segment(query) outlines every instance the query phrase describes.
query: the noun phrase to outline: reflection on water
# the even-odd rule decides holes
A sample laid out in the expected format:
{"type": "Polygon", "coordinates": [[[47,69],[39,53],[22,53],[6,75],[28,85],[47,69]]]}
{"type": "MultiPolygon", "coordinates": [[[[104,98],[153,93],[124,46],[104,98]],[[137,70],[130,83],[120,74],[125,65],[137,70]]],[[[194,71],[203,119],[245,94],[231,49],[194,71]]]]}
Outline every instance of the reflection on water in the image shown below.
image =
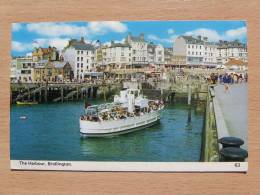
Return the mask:
{"type": "Polygon", "coordinates": [[[65,104],[54,104],[19,107],[15,105],[11,107],[11,159],[28,159],[51,160],[77,160],[110,161],[198,161],[200,157],[201,141],[201,136],[203,124],[203,112],[195,112],[192,106],[190,110],[187,105],[182,104],[168,105],[165,109],[159,123],[151,127],[130,133],[106,138],[89,138],[81,139],[79,132],[79,117],[83,112],[83,103],[69,103],[65,104]],[[19,120],[20,115],[28,116],[28,120],[19,120]]]}

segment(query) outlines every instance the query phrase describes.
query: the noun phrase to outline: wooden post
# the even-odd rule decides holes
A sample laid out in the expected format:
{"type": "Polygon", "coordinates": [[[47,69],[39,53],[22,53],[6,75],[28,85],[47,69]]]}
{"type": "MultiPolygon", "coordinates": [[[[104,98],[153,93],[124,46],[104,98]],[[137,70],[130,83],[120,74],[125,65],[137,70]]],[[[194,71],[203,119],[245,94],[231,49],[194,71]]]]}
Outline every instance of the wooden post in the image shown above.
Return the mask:
{"type": "Polygon", "coordinates": [[[106,96],[105,87],[103,87],[103,94],[104,100],[106,103],[106,96]]]}
{"type": "Polygon", "coordinates": [[[35,103],[36,100],[36,96],[35,98],[36,94],[34,91],[33,96],[33,100],[35,103]]]}
{"type": "Polygon", "coordinates": [[[188,105],[191,105],[191,86],[192,85],[188,84],[188,105]]]}
{"type": "Polygon", "coordinates": [[[61,87],[61,100],[62,104],[64,100],[64,96],[63,93],[64,95],[63,87],[61,87]]]}
{"type": "Polygon", "coordinates": [[[76,87],[77,91],[77,100],[79,100],[79,87],[78,86],[76,87]]]}
{"type": "Polygon", "coordinates": [[[81,88],[80,92],[81,94],[81,100],[83,100],[83,94],[85,90],[85,88],[81,88]]]}
{"type": "Polygon", "coordinates": [[[48,100],[48,92],[47,83],[45,87],[45,92],[44,97],[46,104],[48,100]]]}
{"type": "Polygon", "coordinates": [[[28,86],[28,101],[30,101],[31,97],[30,92],[30,88],[28,86]]]}
{"type": "Polygon", "coordinates": [[[39,93],[39,102],[43,101],[42,100],[42,88],[39,93]]]}

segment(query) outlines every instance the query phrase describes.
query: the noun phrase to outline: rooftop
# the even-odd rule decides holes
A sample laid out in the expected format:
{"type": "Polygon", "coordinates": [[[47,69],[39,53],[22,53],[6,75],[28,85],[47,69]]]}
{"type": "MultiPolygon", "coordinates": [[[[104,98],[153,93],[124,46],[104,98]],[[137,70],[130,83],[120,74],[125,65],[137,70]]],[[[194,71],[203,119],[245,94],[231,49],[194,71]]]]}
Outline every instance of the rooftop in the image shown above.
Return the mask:
{"type": "Polygon", "coordinates": [[[83,37],[82,36],[80,40],[75,39],[71,39],[68,43],[68,44],[65,48],[65,49],[69,47],[72,47],[76,49],[77,50],[89,50],[94,51],[95,49],[93,45],[85,42],[83,37]]]}
{"type": "Polygon", "coordinates": [[[220,48],[246,48],[246,44],[242,43],[238,40],[232,41],[225,41],[221,40],[217,43],[219,49],[220,48]]]}
{"type": "Polygon", "coordinates": [[[229,61],[224,65],[229,66],[235,65],[238,66],[242,66],[247,64],[243,61],[238,59],[230,58],[229,61]]]}

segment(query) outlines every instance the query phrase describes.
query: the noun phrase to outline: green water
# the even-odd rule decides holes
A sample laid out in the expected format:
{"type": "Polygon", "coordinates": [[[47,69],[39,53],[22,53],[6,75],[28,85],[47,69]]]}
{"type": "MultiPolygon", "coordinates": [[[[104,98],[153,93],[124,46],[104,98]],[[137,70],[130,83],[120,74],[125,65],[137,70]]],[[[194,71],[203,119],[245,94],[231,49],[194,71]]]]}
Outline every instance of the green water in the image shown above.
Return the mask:
{"type": "Polygon", "coordinates": [[[184,104],[167,105],[162,115],[160,123],[152,127],[144,129],[139,131],[107,138],[91,138],[81,139],[79,131],[79,117],[84,111],[83,101],[79,103],[49,104],[43,104],[31,106],[11,106],[11,130],[10,134],[11,144],[11,159],[36,160],[62,160],[85,161],[157,161],[161,162],[194,161],[199,161],[200,157],[203,122],[203,112],[196,112],[192,107],[191,114],[191,121],[188,122],[189,108],[184,104]],[[27,116],[27,120],[20,119],[21,114],[27,116]]]}

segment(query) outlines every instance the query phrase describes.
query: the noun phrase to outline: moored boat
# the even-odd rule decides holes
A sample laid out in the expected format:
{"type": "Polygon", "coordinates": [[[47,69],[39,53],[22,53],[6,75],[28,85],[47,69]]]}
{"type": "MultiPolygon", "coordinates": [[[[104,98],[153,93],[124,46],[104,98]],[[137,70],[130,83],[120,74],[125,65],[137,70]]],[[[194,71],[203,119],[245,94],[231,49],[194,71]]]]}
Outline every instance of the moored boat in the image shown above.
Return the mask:
{"type": "Polygon", "coordinates": [[[160,115],[161,111],[164,107],[163,102],[158,100],[150,100],[145,98],[141,95],[139,90],[135,89],[125,89],[120,92],[120,96],[116,95],[113,102],[105,104],[90,106],[86,107],[85,114],[80,117],[80,132],[83,137],[102,137],[114,135],[127,133],[145,128],[153,125],[160,120],[160,115]]]}
{"type": "Polygon", "coordinates": [[[16,104],[19,105],[34,105],[38,104],[38,102],[34,101],[16,101],[16,104]]]}

